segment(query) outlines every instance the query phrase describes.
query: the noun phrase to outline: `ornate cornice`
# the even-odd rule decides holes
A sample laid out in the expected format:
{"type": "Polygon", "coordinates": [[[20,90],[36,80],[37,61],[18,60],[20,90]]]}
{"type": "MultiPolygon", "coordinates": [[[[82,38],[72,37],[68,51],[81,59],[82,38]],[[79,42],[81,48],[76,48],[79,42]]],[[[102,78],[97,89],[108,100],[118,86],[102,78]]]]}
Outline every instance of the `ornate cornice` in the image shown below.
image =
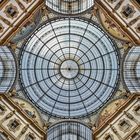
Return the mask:
{"type": "Polygon", "coordinates": [[[95,129],[94,134],[94,136],[97,136],[109,123],[117,117],[120,113],[121,112],[129,105],[135,100],[133,99],[140,98],[140,95],[136,93],[137,94],[134,94],[130,95],[126,101],[123,105],[124,106],[119,107],[117,111],[109,117],[108,117],[104,123],[95,129]]]}
{"type": "MultiPolygon", "coordinates": [[[[114,14],[110,12],[108,8],[99,0],[94,2],[96,3],[96,5],[101,9],[102,9],[104,13],[105,13],[113,20],[115,24],[119,26],[121,29],[122,30],[125,32],[128,37],[132,42],[134,44],[140,44],[140,41],[135,38],[132,33],[128,30],[126,26],[121,23],[114,15],[114,14]]],[[[130,26],[128,25],[127,25],[128,27],[130,26]]]]}
{"type": "MultiPolygon", "coordinates": [[[[12,26],[11,22],[10,25],[7,26],[13,27],[12,28],[3,39],[0,40],[0,44],[7,45],[11,38],[19,31],[20,27],[22,27],[30,18],[31,20],[31,18],[34,14],[36,12],[40,9],[41,9],[42,6],[43,8],[44,2],[43,0],[39,0],[39,2],[35,5],[32,7],[33,8],[29,10],[28,13],[25,14],[25,15],[16,25],[12,26]]],[[[0,9],[1,9],[7,4],[9,0],[5,0],[7,1],[2,2],[2,4],[0,4],[0,9]]],[[[26,11],[25,9],[24,11],[26,11]]],[[[1,18],[3,18],[2,16],[1,18]]],[[[5,18],[4,20],[6,20],[5,18]]]]}
{"type": "Polygon", "coordinates": [[[16,105],[14,101],[7,95],[6,94],[2,94],[0,95],[6,102],[7,100],[7,104],[8,102],[20,115],[21,113],[21,115],[28,123],[29,121],[29,125],[30,123],[38,132],[44,136],[45,136],[45,132],[36,122],[35,124],[35,120],[34,120],[27,115],[20,107],[16,105]]]}

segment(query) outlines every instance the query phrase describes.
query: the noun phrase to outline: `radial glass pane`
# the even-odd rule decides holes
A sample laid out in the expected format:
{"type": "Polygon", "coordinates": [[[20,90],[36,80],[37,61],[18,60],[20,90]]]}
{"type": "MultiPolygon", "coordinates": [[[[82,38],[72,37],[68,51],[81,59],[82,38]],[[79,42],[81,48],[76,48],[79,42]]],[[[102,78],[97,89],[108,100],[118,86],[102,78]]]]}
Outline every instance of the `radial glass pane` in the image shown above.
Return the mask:
{"type": "Polygon", "coordinates": [[[33,33],[33,34],[24,45],[21,53],[20,64],[20,77],[23,88],[25,93],[38,108],[52,116],[67,118],[76,118],[86,116],[96,111],[105,104],[115,91],[117,86],[119,75],[119,62],[117,48],[115,44],[97,24],[88,21],[84,19],[72,18],[62,18],[62,19],[50,21],[51,22],[46,23],[33,33]]]}

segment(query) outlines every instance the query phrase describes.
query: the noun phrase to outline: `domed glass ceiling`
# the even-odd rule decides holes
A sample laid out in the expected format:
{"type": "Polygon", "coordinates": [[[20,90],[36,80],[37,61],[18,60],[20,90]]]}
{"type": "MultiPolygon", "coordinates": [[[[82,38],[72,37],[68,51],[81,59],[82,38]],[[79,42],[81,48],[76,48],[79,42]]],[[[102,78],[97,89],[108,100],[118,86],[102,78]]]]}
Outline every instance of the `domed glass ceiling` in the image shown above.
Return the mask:
{"type": "Polygon", "coordinates": [[[115,91],[118,82],[119,72],[119,63],[117,49],[115,44],[109,37],[98,25],[94,23],[89,20],[76,18],[61,18],[59,19],[53,20],[44,24],[32,34],[32,35],[24,45],[20,56],[20,77],[23,88],[25,93],[32,102],[39,108],[43,111],[47,113],[51,116],[67,118],[76,118],[86,116],[96,111],[105,104],[115,91]]]}
{"type": "Polygon", "coordinates": [[[46,0],[46,4],[48,7],[56,12],[63,14],[78,14],[85,11],[90,8],[94,5],[94,0],[46,0]]]}

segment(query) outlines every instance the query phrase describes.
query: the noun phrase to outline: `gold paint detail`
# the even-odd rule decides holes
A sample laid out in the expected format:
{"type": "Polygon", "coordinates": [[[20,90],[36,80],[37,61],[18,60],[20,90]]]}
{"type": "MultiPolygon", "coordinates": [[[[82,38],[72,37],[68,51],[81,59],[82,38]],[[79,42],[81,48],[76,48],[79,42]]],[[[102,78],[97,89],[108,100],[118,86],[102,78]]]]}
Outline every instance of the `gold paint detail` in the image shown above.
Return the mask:
{"type": "Polygon", "coordinates": [[[106,123],[106,120],[118,110],[126,101],[125,99],[121,99],[114,101],[111,103],[106,107],[104,109],[101,113],[99,118],[99,122],[98,125],[101,126],[105,121],[106,123]]]}
{"type": "Polygon", "coordinates": [[[101,10],[99,10],[99,13],[98,11],[102,25],[106,30],[106,31],[112,35],[114,37],[121,40],[126,41],[130,41],[130,40],[127,36],[125,32],[122,30],[121,29],[111,18],[108,18],[110,17],[101,10]]]}

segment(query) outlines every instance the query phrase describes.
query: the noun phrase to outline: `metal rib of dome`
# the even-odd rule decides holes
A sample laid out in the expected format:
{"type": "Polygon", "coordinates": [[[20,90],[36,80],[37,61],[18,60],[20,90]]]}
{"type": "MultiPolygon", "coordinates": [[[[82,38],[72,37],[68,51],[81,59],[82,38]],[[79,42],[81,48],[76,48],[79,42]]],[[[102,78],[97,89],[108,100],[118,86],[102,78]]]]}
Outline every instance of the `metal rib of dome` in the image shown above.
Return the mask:
{"type": "Polygon", "coordinates": [[[15,59],[10,49],[6,46],[0,46],[0,93],[4,93],[9,91],[12,87],[15,81],[16,75],[16,64],[15,59]]]}
{"type": "Polygon", "coordinates": [[[20,62],[20,77],[23,88],[25,92],[28,97],[38,108],[52,116],[67,118],[76,118],[86,116],[96,111],[105,104],[115,91],[118,82],[119,74],[119,63],[117,50],[116,46],[112,40],[108,36],[98,25],[85,19],[73,18],[61,18],[46,23],[36,30],[24,45],[21,53],[20,62]]]}
{"type": "Polygon", "coordinates": [[[60,122],[56,124],[55,124],[48,129],[47,136],[48,137],[47,140],[60,140],[58,139],[63,140],[93,140],[92,131],[90,128],[83,124],[79,122],[73,121],[62,121],[64,122],[60,122]]]}
{"type": "Polygon", "coordinates": [[[65,14],[78,14],[87,10],[93,6],[94,4],[94,0],[46,0],[46,4],[49,8],[58,13],[65,14]]]}

